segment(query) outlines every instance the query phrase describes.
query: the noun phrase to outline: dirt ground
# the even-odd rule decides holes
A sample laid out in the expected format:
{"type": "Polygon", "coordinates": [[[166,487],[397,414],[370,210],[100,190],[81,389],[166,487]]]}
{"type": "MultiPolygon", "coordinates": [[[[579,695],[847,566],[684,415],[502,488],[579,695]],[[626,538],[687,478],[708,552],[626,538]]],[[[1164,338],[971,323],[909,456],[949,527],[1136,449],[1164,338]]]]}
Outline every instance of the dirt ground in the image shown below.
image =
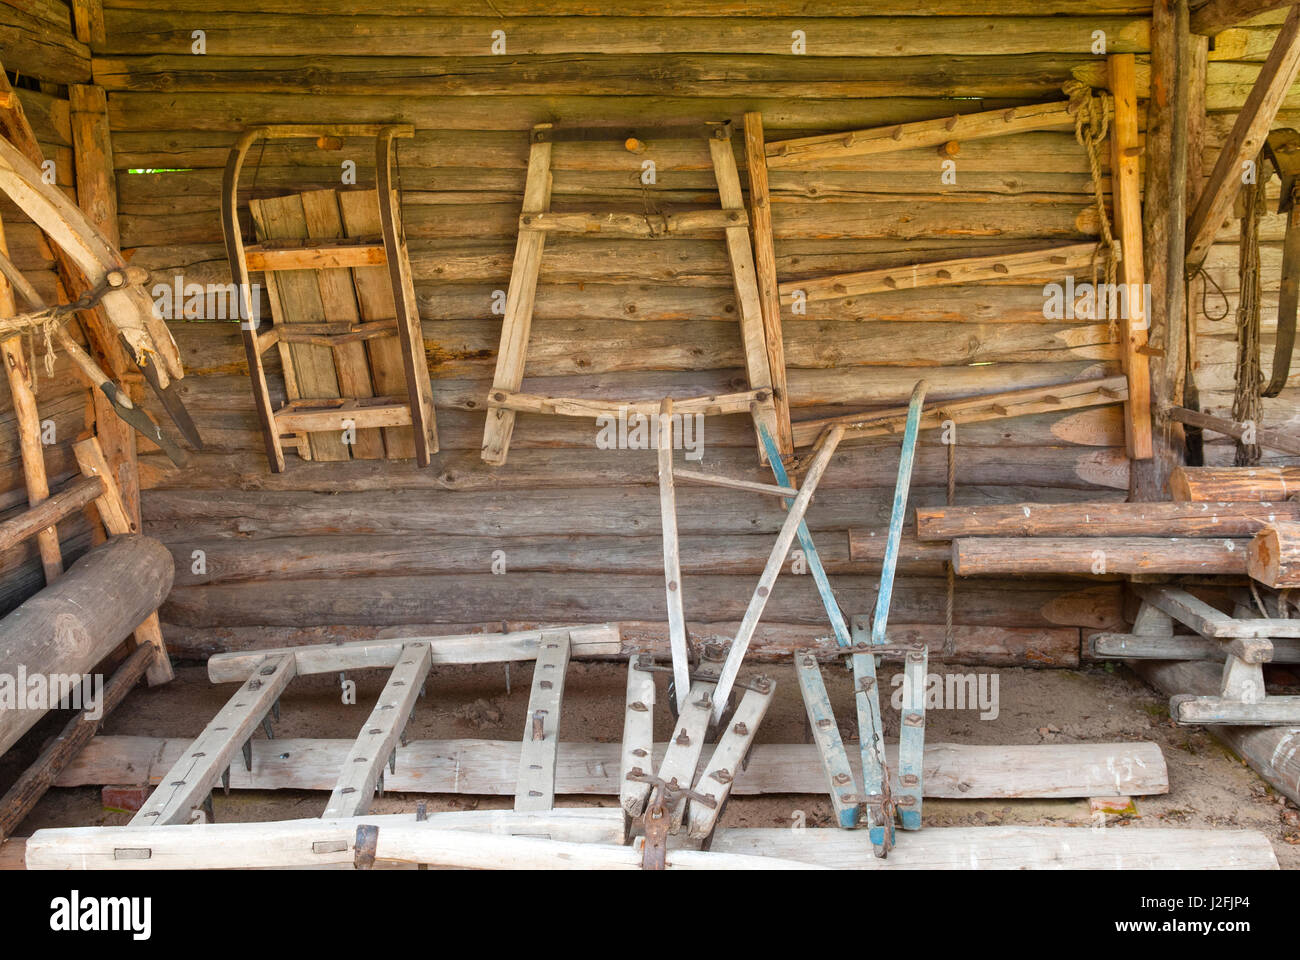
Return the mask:
{"type": "MultiPolygon", "coordinates": [[[[1201,728],[1176,728],[1169,720],[1165,700],[1121,666],[1070,670],[947,668],[954,671],[998,673],[999,715],[982,721],[977,710],[939,710],[928,713],[928,741],[980,744],[1028,744],[1150,740],[1160,745],[1168,764],[1170,789],[1167,795],[1135,798],[1135,812],[1110,816],[1108,826],[1123,829],[1154,827],[1250,828],[1267,835],[1283,868],[1300,868],[1300,813],[1201,728]]],[[[511,667],[511,693],[507,693],[504,665],[434,667],[409,732],[410,739],[484,738],[517,739],[523,730],[533,664],[519,662],[511,667]]],[[[134,692],[105,725],[107,734],[195,737],[234,689],[210,684],[201,664],[180,664],[174,684],[134,692]]],[[[358,687],[358,706],[342,707],[335,675],[295,679],[284,696],[277,737],[352,738],[385,681],[383,673],[350,673],[358,687]]],[[[621,738],[626,666],[615,663],[572,663],[566,684],[562,728],[565,740],[616,741],[621,738]]],[[[1089,825],[1092,820],[1088,799],[1071,800],[926,800],[923,819],[926,825],[1089,825]]],[[[326,794],[303,791],[243,791],[224,797],[217,791],[214,809],[218,822],[316,817],[323,808],[326,794]]],[[[21,836],[43,827],[126,823],[130,815],[104,809],[99,788],[52,789],[16,833],[21,836]]],[[[804,811],[808,826],[830,826],[830,806],[824,795],[770,795],[732,799],[722,825],[770,827],[790,824],[796,810],[804,811]]],[[[757,736],[760,743],[804,742],[807,721],[789,664],[767,666],[778,682],[777,697],[757,736]]],[[[417,800],[428,800],[430,810],[510,808],[511,797],[389,794],[375,802],[376,813],[413,811],[417,800]]],[[[855,738],[849,674],[826,668],[827,682],[845,738],[855,738]]],[[[661,674],[655,739],[667,739],[671,729],[664,678],[661,674]]],[[[614,805],[614,797],[563,797],[561,805],[614,805]]],[[[896,733],[897,713],[890,711],[888,733],[896,733]]]]}

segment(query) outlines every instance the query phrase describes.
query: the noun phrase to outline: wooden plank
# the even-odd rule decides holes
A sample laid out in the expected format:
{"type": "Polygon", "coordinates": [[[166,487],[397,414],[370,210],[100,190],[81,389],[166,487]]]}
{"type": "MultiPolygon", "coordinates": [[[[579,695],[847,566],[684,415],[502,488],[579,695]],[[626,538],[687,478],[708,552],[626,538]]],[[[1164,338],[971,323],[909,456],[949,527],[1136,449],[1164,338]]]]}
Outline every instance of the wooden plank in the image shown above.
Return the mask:
{"type": "MultiPolygon", "coordinates": [[[[522,384],[538,276],[546,236],[544,232],[521,228],[518,235],[506,302],[491,394],[518,392],[522,384]]],[[[550,130],[550,123],[533,127],[535,136],[530,149],[522,210],[523,215],[541,213],[549,210],[552,177],[550,169],[552,148],[550,139],[536,139],[536,133],[550,130]]],[[[507,457],[515,420],[515,411],[497,406],[488,412],[483,441],[482,459],[489,464],[502,465],[507,457]]]]}
{"type": "Polygon", "coordinates": [[[382,266],[387,263],[383,243],[369,243],[348,239],[333,243],[320,243],[307,246],[277,246],[271,243],[256,244],[245,247],[245,255],[249,271],[279,271],[303,269],[351,268],[369,266],[382,266]]]}
{"type": "MultiPolygon", "coordinates": [[[[949,419],[959,424],[964,424],[1120,402],[1127,398],[1127,380],[1123,377],[1103,378],[1002,392],[933,403],[922,410],[920,429],[936,429],[949,419]]],[[[848,436],[858,438],[897,435],[906,419],[906,406],[884,410],[793,422],[795,446],[805,446],[816,441],[830,425],[843,425],[848,436]]]]}
{"type": "Polygon", "coordinates": [[[1091,575],[1146,574],[1193,574],[1240,575],[1246,572],[1248,539],[1156,537],[1004,537],[983,536],[954,539],[951,559],[957,575],[1056,574],[1091,575]]]}
{"type": "MultiPolygon", "coordinates": [[[[838,728],[817,660],[806,652],[795,655],[796,672],[813,740],[813,744],[824,779],[824,788],[830,798],[836,821],[840,827],[851,828],[857,825],[860,801],[853,769],[838,728]]],[[[859,759],[858,774],[862,770],[859,759]]]]}
{"type": "Polygon", "coordinates": [[[1260,531],[1249,543],[1247,550],[1247,571],[1252,578],[1273,588],[1284,589],[1300,586],[1300,523],[1288,523],[1278,521],[1260,531]]]}
{"type": "MultiPolygon", "coordinates": [[[[1111,169],[1114,204],[1115,234],[1121,245],[1122,255],[1117,276],[1128,291],[1144,291],[1143,235],[1136,66],[1133,54],[1113,54],[1108,57],[1110,87],[1115,111],[1109,138],[1112,149],[1111,169]]],[[[1150,320],[1145,313],[1144,296],[1128,297],[1127,309],[1120,312],[1122,367],[1128,379],[1128,399],[1126,403],[1126,446],[1129,458],[1143,460],[1153,457],[1151,417],[1151,394],[1149,364],[1145,354],[1150,320]]]]}
{"type": "Polygon", "coordinates": [[[802,291],[804,301],[809,303],[851,297],[968,283],[1002,282],[1014,278],[1065,277],[1089,268],[1096,253],[1096,243],[1081,243],[1001,255],[970,257],[875,269],[809,279],[785,281],[779,285],[780,303],[793,304],[798,293],[802,291]]]}
{"type": "Polygon", "coordinates": [[[1207,0],[1192,11],[1190,17],[1190,29],[1192,33],[1208,36],[1214,36],[1233,26],[1273,10],[1293,5],[1295,0],[1207,0]]]}
{"type": "Polygon", "coordinates": [[[291,656],[266,656],[253,677],[249,678],[209,723],[187,751],[163,777],[158,788],[131,821],[134,826],[158,826],[188,822],[192,812],[204,804],[208,796],[243,744],[252,738],[253,733],[295,675],[295,661],[291,656]]]}
{"type": "MultiPolygon", "coordinates": [[[[1178,422],[1205,429],[1238,439],[1246,435],[1248,427],[1228,419],[1181,407],[1173,407],[1168,412],[1169,418],[1178,422]]],[[[1300,457],[1300,437],[1286,433],[1257,426],[1251,432],[1256,443],[1260,446],[1300,457]]]]}
{"type": "Polygon", "coordinates": [[[358,431],[405,425],[411,423],[411,412],[405,397],[371,397],[361,400],[322,401],[318,400],[296,400],[276,411],[275,422],[282,431],[338,432],[341,436],[350,426],[358,431]]]}
{"type": "Polygon", "coordinates": [[[558,752],[562,705],[566,674],[570,656],[570,634],[565,631],[543,631],[539,642],[519,762],[515,807],[517,811],[549,810],[555,805],[555,775],[558,752]]]}
{"type": "Polygon", "coordinates": [[[782,567],[818,484],[844,433],[844,427],[836,425],[829,428],[829,436],[810,464],[797,496],[790,504],[783,524],[723,664],[718,682],[719,699],[713,710],[715,721],[720,719],[748,647],[782,567]]]}
{"type": "MultiPolygon", "coordinates": [[[[1168,774],[1160,748],[1153,742],[1002,745],[926,743],[923,784],[928,798],[1057,798],[1167,794],[1168,774]]],[[[398,792],[509,796],[515,793],[520,747],[518,740],[417,740],[398,748],[398,769],[386,778],[387,789],[398,792]]],[[[238,763],[231,770],[231,789],[331,791],[353,740],[278,739],[253,741],[251,772],[238,763]]],[[[114,736],[101,736],[92,741],[56,780],[56,785],[156,784],[191,744],[190,739],[114,736]]],[[[733,786],[734,795],[755,796],[776,793],[824,795],[827,785],[816,745],[809,743],[787,744],[755,743],[745,773],[733,786]]],[[[621,761],[623,746],[614,742],[586,743],[569,741],[560,743],[556,780],[556,794],[619,797],[627,783],[621,761]]],[[[635,762],[656,770],[668,744],[659,742],[635,762]]],[[[895,746],[885,745],[891,769],[897,769],[895,746]]],[[[849,758],[849,772],[857,776],[857,756],[849,758]]],[[[643,700],[650,709],[637,715],[653,717],[653,704],[643,700]]],[[[653,675],[637,670],[643,679],[653,675]]]]}
{"type": "Polygon", "coordinates": [[[208,660],[208,676],[212,683],[243,681],[253,676],[263,658],[289,656],[295,660],[297,676],[379,667],[391,668],[397,664],[406,645],[417,642],[429,645],[434,664],[508,662],[536,659],[543,636],[553,630],[561,630],[568,634],[570,651],[572,656],[617,655],[621,653],[618,625],[614,624],[593,624],[488,634],[479,633],[438,637],[410,637],[339,644],[310,645],[216,655],[208,660]]]}
{"type": "Polygon", "coordinates": [[[754,686],[746,690],[727,728],[720,738],[696,788],[696,792],[712,798],[717,803],[713,808],[693,800],[688,802],[688,832],[691,839],[704,840],[712,834],[735,782],[740,778],[759,727],[771,703],[776,683],[765,676],[753,680],[754,686]]]}
{"type": "Polygon", "coordinates": [[[1256,503],[1261,502],[1281,503],[1290,500],[1300,489],[1300,467],[1279,466],[1275,467],[1258,466],[1254,467],[1177,467],[1170,476],[1169,491],[1174,500],[1184,502],[1227,501],[1256,503]]]}
{"type": "MultiPolygon", "coordinates": [[[[345,267],[322,267],[315,271],[314,278],[319,288],[324,322],[354,324],[361,321],[351,274],[345,267]]],[[[343,342],[334,345],[332,351],[340,395],[349,398],[372,398],[375,393],[367,363],[367,355],[363,343],[343,342]]],[[[344,232],[336,191],[332,190],[302,192],[301,199],[307,236],[312,241],[342,239],[344,232]]],[[[378,429],[354,424],[352,434],[354,441],[347,445],[353,459],[381,459],[384,455],[383,439],[378,429]]]]}
{"type": "MultiPolygon", "coordinates": [[[[618,772],[617,789],[622,809],[628,818],[637,818],[643,814],[651,788],[650,783],[627,779],[630,775],[645,774],[654,769],[653,752],[653,733],[656,690],[653,673],[637,668],[651,658],[643,660],[641,654],[632,654],[628,660],[628,674],[624,726],[618,772]]],[[[558,765],[554,792],[567,794],[564,765],[558,765]]],[[[572,754],[573,746],[561,743],[558,753],[567,759],[572,754]]]]}
{"type": "Polygon", "coordinates": [[[55,494],[35,507],[25,510],[22,514],[0,523],[0,551],[11,549],[26,539],[72,515],[103,494],[104,486],[100,477],[81,477],[71,481],[55,494]]]}
{"type": "MultiPolygon", "coordinates": [[[[375,393],[385,396],[402,396],[407,392],[401,347],[397,334],[397,315],[389,272],[385,265],[353,266],[352,276],[361,318],[365,323],[393,323],[393,334],[366,341],[366,347],[375,393]]],[[[377,191],[345,191],[338,195],[345,231],[349,238],[371,237],[382,232],[377,191]]],[[[416,455],[414,434],[410,426],[388,426],[383,428],[386,456],[390,459],[414,459],[416,455]]]]}
{"type": "Polygon", "coordinates": [[[657,423],[657,448],[659,503],[661,520],[666,603],[673,674],[675,681],[676,703],[679,713],[684,711],[690,686],[690,653],[688,648],[683,604],[673,464],[673,400],[666,397],[661,403],[657,423]]]}
{"type": "MultiPolygon", "coordinates": [[[[115,481],[115,476],[96,437],[91,437],[73,444],[73,451],[83,476],[99,478],[104,490],[95,501],[96,509],[106,532],[111,536],[140,532],[130,514],[115,481]]],[[[158,614],[154,611],[136,629],[133,636],[136,645],[153,647],[154,657],[146,672],[147,683],[151,686],[167,683],[175,677],[162,633],[158,614]]]]}
{"type": "Polygon", "coordinates": [[[522,814],[506,810],[432,811],[423,822],[413,813],[322,819],[300,819],[270,822],[205,824],[200,826],[67,828],[40,831],[27,841],[30,861],[54,868],[133,869],[213,869],[354,866],[356,830],[362,824],[378,826],[380,838],[376,860],[404,859],[401,848],[388,845],[388,837],[407,827],[485,836],[541,835],[576,843],[618,843],[621,839],[621,825],[615,810],[577,809],[522,814]]]}
{"type": "Polygon", "coordinates": [[[733,227],[746,225],[749,219],[744,210],[720,210],[704,209],[670,214],[652,214],[583,212],[579,211],[524,213],[519,217],[519,229],[556,234],[576,234],[580,235],[605,234],[613,236],[635,238],[657,238],[705,233],[720,233],[733,227]]]}
{"type": "MultiPolygon", "coordinates": [[[[660,401],[613,401],[578,398],[547,397],[493,389],[487,404],[494,409],[575,417],[608,417],[615,418],[650,417],[658,413],[660,401]]],[[[771,398],[770,389],[757,389],[734,393],[674,399],[674,408],[679,415],[718,415],[748,412],[754,403],[761,403],[771,398]]]]}
{"type": "Polygon", "coordinates": [[[762,483],[678,468],[673,470],[674,479],[701,484],[789,498],[797,496],[797,488],[762,483]]]}
{"type": "MultiPolygon", "coordinates": [[[[296,270],[282,274],[269,273],[266,278],[273,317],[277,324],[320,323],[327,321],[318,282],[314,276],[296,270]]],[[[291,370],[298,390],[289,392],[290,399],[327,399],[341,397],[333,354],[331,349],[310,344],[285,344],[286,371],[291,370]]],[[[261,241],[304,238],[309,236],[302,195],[294,195],[249,201],[249,209],[261,241]]],[[[342,437],[342,431],[317,431],[308,435],[311,458],[320,461],[339,461],[351,459],[342,437]]]]}
{"type": "Polygon", "coordinates": [[[1173,587],[1144,584],[1133,584],[1133,589],[1141,598],[1180,622],[1207,637],[1216,638],[1300,638],[1300,620],[1270,619],[1237,619],[1225,614],[1184,590],[1173,587]]]}
{"type": "Polygon", "coordinates": [[[770,169],[823,162],[850,156],[862,156],[925,147],[935,147],[951,141],[962,142],[1023,132],[1073,127],[1074,121],[1067,101],[997,110],[849,132],[771,142],[765,146],[770,169]]]}
{"type": "MultiPolygon", "coordinates": [[[[703,680],[695,680],[691,684],[685,707],[678,716],[673,728],[675,732],[670,738],[655,774],[661,780],[667,783],[674,781],[682,788],[689,789],[695,784],[697,770],[711,722],[711,714],[717,684],[703,680]]],[[[670,832],[677,832],[682,824],[687,803],[680,799],[667,810],[671,820],[670,832]]]]}
{"type": "Polygon", "coordinates": [[[397,743],[402,739],[431,666],[432,659],[428,644],[412,644],[405,647],[370,715],[357,735],[322,815],[324,819],[362,816],[368,813],[378,784],[382,793],[385,765],[395,768],[397,743]]]}
{"type": "Polygon", "coordinates": [[[1243,164],[1255,159],[1300,68],[1300,8],[1293,6],[1290,11],[1221,151],[1187,226],[1186,261],[1188,269],[1194,270],[1203,264],[1216,234],[1221,230],[1231,211],[1242,184],[1243,164]]]}
{"type": "Polygon", "coordinates": [[[839,869],[894,870],[1002,870],[1015,869],[1130,870],[1277,869],[1277,860],[1269,840],[1258,831],[1211,829],[1078,829],[1066,827],[943,827],[927,829],[908,837],[908,842],[899,844],[885,860],[872,856],[868,838],[860,832],[823,829],[738,828],[720,831],[711,849],[757,857],[768,856],[797,858],[839,869]]]}
{"type": "MultiPolygon", "coordinates": [[[[1144,537],[1250,537],[1275,521],[1300,520],[1300,502],[1146,502],[1132,503],[1084,502],[1076,503],[1029,503],[915,508],[917,537],[923,541],[947,540],[965,536],[1035,537],[1039,536],[1144,537]]],[[[849,529],[850,556],[858,560],[866,555],[870,530],[849,529]]]]}
{"type": "Polygon", "coordinates": [[[777,425],[777,442],[783,458],[792,455],[794,449],[791,431],[784,345],[772,222],[771,202],[762,114],[755,110],[744,114],[744,131],[756,281],[762,315],[777,425]]]}
{"type": "MultiPolygon", "coordinates": [[[[773,386],[773,375],[769,361],[769,337],[763,314],[754,259],[748,231],[745,226],[727,227],[725,240],[739,311],[739,327],[744,353],[748,386],[754,390],[768,392],[768,396],[750,408],[756,427],[765,427],[773,437],[780,435],[774,404],[770,392],[773,386]]],[[[715,134],[708,142],[722,208],[731,211],[744,211],[744,200],[735,158],[730,138],[721,139],[715,134]]],[[[760,459],[766,461],[766,453],[759,444],[760,459]]]]}

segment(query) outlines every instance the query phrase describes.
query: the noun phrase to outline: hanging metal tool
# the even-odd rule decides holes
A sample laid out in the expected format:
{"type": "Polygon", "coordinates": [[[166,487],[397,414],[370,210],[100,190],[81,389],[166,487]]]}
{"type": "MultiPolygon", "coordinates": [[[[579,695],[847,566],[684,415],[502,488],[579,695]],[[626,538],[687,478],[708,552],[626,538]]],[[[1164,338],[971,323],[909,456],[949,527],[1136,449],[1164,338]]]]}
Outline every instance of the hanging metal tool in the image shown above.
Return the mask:
{"type": "Polygon", "coordinates": [[[1278,212],[1287,215],[1282,264],[1282,271],[1277,320],[1277,333],[1270,379],[1260,392],[1262,397],[1277,397],[1285,387],[1289,376],[1296,335],[1297,307],[1300,302],[1300,207],[1297,203],[1297,176],[1300,172],[1300,132],[1289,128],[1272,131],[1266,140],[1264,151],[1267,160],[1273,164],[1281,181],[1281,193],[1278,212]]]}

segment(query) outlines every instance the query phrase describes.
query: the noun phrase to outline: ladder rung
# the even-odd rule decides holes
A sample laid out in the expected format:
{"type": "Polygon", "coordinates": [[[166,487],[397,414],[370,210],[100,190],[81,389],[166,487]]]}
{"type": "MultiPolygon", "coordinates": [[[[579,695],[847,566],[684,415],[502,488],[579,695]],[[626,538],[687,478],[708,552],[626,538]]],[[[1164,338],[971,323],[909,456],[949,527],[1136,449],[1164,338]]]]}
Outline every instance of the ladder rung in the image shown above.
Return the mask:
{"type": "Polygon", "coordinates": [[[319,431],[345,428],[345,421],[351,421],[350,425],[358,429],[409,425],[412,421],[410,409],[404,398],[387,397],[356,399],[306,399],[293,401],[275,412],[276,426],[283,431],[319,431]]]}
{"type": "Polygon", "coordinates": [[[309,246],[288,246],[281,244],[258,244],[245,248],[246,267],[251,271],[281,271],[307,269],[345,268],[382,265],[388,263],[384,246],[381,242],[348,240],[328,241],[309,246]]]}

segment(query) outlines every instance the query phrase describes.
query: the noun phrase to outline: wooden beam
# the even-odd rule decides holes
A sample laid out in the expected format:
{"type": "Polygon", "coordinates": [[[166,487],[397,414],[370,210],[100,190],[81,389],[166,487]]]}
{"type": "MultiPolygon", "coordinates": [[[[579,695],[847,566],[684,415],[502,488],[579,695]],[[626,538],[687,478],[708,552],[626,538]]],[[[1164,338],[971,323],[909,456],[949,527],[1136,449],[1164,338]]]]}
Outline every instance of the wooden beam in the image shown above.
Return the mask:
{"type": "MultiPolygon", "coordinates": [[[[1276,520],[1300,521],[1300,501],[1270,503],[1248,502],[1156,502],[1114,503],[1108,502],[992,504],[980,506],[918,507],[915,512],[917,535],[923,542],[982,536],[1017,537],[1250,537],[1276,520]]],[[[854,543],[865,540],[869,531],[850,529],[850,556],[855,555],[854,543]]]]}
{"type": "Polygon", "coordinates": [[[716,803],[712,807],[691,800],[688,804],[688,832],[692,839],[705,840],[713,833],[736,779],[740,778],[759,727],[770,706],[775,688],[775,681],[761,677],[744,694],[726,729],[722,734],[698,782],[696,792],[712,798],[716,803]]]}
{"type": "Polygon", "coordinates": [[[309,246],[288,246],[271,241],[245,246],[245,258],[249,271],[279,271],[305,269],[347,268],[385,265],[387,260],[383,244],[376,242],[360,242],[351,238],[332,242],[314,242],[309,246]]]}
{"type": "Polygon", "coordinates": [[[585,235],[598,234],[634,238],[656,238],[698,235],[702,233],[718,234],[732,227],[748,225],[749,218],[742,208],[719,210],[705,209],[672,214],[645,214],[584,212],[580,211],[523,213],[519,219],[519,229],[534,230],[547,233],[585,235]]]}
{"type": "MultiPolygon", "coordinates": [[[[618,771],[617,788],[621,806],[627,818],[636,818],[642,816],[651,788],[651,783],[628,779],[629,774],[645,774],[657,768],[653,760],[653,734],[656,687],[653,673],[638,668],[645,662],[639,653],[629,656],[624,726],[618,771]]],[[[562,766],[557,772],[555,787],[556,793],[568,793],[564,779],[565,770],[562,766]]],[[[561,745],[560,751],[566,759],[573,755],[573,745],[561,745]]]]}
{"type": "Polygon", "coordinates": [[[1169,483],[1170,492],[1175,500],[1187,502],[1224,501],[1281,503],[1289,500],[1300,491],[1300,466],[1294,467],[1281,466],[1273,467],[1180,467],[1172,473],[1169,483]]]}
{"type": "Polygon", "coordinates": [[[1273,10],[1294,5],[1295,0],[1207,0],[1190,13],[1190,29],[1192,33],[1207,36],[1214,36],[1233,26],[1273,10]]]}
{"type": "Polygon", "coordinates": [[[378,784],[382,790],[384,766],[396,767],[396,747],[404,733],[431,666],[431,654],[427,644],[412,644],[404,648],[371,713],[360,730],[344,763],[322,817],[326,819],[361,816],[368,813],[378,784]]]}
{"type": "Polygon", "coordinates": [[[1107,575],[1130,574],[1189,574],[1242,575],[1246,569],[1246,546],[1250,541],[1242,539],[1141,537],[981,537],[954,539],[952,553],[954,569],[958,576],[1033,574],[1107,575]]]}
{"type": "Polygon", "coordinates": [[[791,456],[794,450],[791,432],[785,357],[772,221],[771,201],[765,147],[765,136],[761,112],[751,111],[744,114],[744,128],[750,207],[750,217],[757,284],[770,370],[777,424],[777,443],[783,457],[791,456]]]}
{"type": "Polygon", "coordinates": [[[788,498],[793,498],[798,492],[796,488],[774,485],[678,468],[673,470],[674,479],[710,486],[714,486],[788,498]]]}
{"type": "MultiPolygon", "coordinates": [[[[495,409],[585,418],[608,417],[612,418],[651,417],[658,413],[660,401],[616,401],[581,398],[546,397],[494,389],[489,396],[488,405],[495,409]]],[[[771,397],[770,387],[727,394],[674,399],[674,409],[678,415],[721,415],[749,412],[752,404],[768,402],[771,397]]]]}
{"type": "Polygon", "coordinates": [[[555,806],[555,778],[565,682],[570,655],[569,633],[562,631],[547,631],[542,633],[535,664],[519,761],[515,802],[515,811],[549,810],[555,806]]]}
{"type": "Polygon", "coordinates": [[[1283,102],[1300,69],[1300,8],[1293,5],[1224,145],[1187,228],[1186,261],[1188,270],[1195,270],[1203,264],[1216,235],[1228,218],[1241,187],[1244,165],[1255,160],[1283,102]]]}
{"type": "Polygon", "coordinates": [[[1125,289],[1139,292],[1137,296],[1130,295],[1120,317],[1122,367],[1128,379],[1128,398],[1125,409],[1126,445],[1129,458],[1143,460],[1152,458],[1151,390],[1148,360],[1145,355],[1150,319],[1146,314],[1144,302],[1145,277],[1143,255],[1141,190],[1139,162],[1138,105],[1134,54],[1113,54],[1108,57],[1110,89],[1115,103],[1110,140],[1112,148],[1111,169],[1115,230],[1122,252],[1118,276],[1125,289]]]}
{"type": "MultiPolygon", "coordinates": [[[[679,786],[688,789],[694,785],[699,762],[708,733],[716,688],[715,683],[705,680],[694,680],[691,685],[684,709],[677,718],[673,727],[674,731],[666,747],[655,774],[660,780],[669,783],[675,780],[679,786]]],[[[676,832],[682,825],[686,804],[680,796],[668,812],[672,824],[670,832],[676,832]]]]}
{"type": "Polygon", "coordinates": [[[158,826],[189,823],[192,812],[202,806],[242,746],[252,739],[254,733],[295,675],[295,662],[293,656],[264,656],[254,675],[247,680],[208,724],[188,750],[163,777],[158,788],[131,821],[132,826],[158,826]]]}
{"type": "Polygon", "coordinates": [[[1069,128],[1075,125],[1068,100],[964,115],[944,119],[924,121],[767,143],[766,148],[769,169],[800,166],[827,160],[936,146],[952,141],[958,142],[1032,131],[1069,128]]]}
{"type": "MultiPolygon", "coordinates": [[[[957,424],[979,422],[1121,402],[1127,398],[1127,379],[1119,376],[934,402],[923,409],[919,429],[935,429],[951,418],[957,424]]],[[[848,439],[899,435],[906,420],[907,407],[899,407],[877,411],[795,422],[793,426],[796,447],[814,443],[831,426],[843,426],[848,439]]]]}
{"type": "Polygon", "coordinates": [[[673,463],[673,400],[666,397],[661,404],[657,422],[657,471],[663,550],[663,563],[670,648],[678,713],[684,711],[690,686],[690,655],[686,632],[681,575],[673,463]]]}
{"type": "Polygon", "coordinates": [[[1147,584],[1133,584],[1134,591],[1145,601],[1179,622],[1208,638],[1300,638],[1300,620],[1278,619],[1237,619],[1222,612],[1184,590],[1176,587],[1147,584]]]}
{"type": "MultiPolygon", "coordinates": [[[[1186,424],[1198,427],[1238,439],[1242,439],[1247,434],[1247,426],[1228,419],[1181,407],[1173,407],[1167,412],[1170,419],[1186,424]]],[[[1294,455],[1300,455],[1300,437],[1270,429],[1257,427],[1253,430],[1254,442],[1263,447],[1294,455]]]]}
{"type": "Polygon", "coordinates": [[[1096,255],[1096,243],[1080,243],[1004,255],[972,257],[877,269],[781,283],[778,288],[781,304],[792,304],[800,291],[807,303],[848,297],[968,283],[999,282],[1012,278],[1057,279],[1088,268],[1096,255]]]}
{"type": "MultiPolygon", "coordinates": [[[[1108,659],[1163,660],[1208,660],[1223,664],[1230,652],[1230,640],[1217,640],[1190,634],[1166,635],[1099,633],[1087,637],[1093,658],[1108,659]]],[[[1274,638],[1269,641],[1271,648],[1270,663],[1300,663],[1300,641],[1292,638],[1274,638]]]]}
{"type": "Polygon", "coordinates": [[[817,659],[805,651],[795,653],[796,672],[816,755],[823,778],[822,789],[828,794],[837,826],[845,828],[857,827],[860,805],[857,783],[861,780],[861,761],[859,757],[856,774],[843,743],[817,659]]]}
{"type": "Polygon", "coordinates": [[[1288,589],[1300,586],[1300,523],[1276,522],[1258,533],[1250,542],[1247,552],[1247,571],[1252,578],[1273,588],[1288,589]]]}
{"type": "Polygon", "coordinates": [[[78,511],[103,494],[104,486],[100,477],[78,477],[66,484],[60,491],[38,505],[0,524],[0,551],[8,550],[42,530],[49,528],[78,511]]]}

